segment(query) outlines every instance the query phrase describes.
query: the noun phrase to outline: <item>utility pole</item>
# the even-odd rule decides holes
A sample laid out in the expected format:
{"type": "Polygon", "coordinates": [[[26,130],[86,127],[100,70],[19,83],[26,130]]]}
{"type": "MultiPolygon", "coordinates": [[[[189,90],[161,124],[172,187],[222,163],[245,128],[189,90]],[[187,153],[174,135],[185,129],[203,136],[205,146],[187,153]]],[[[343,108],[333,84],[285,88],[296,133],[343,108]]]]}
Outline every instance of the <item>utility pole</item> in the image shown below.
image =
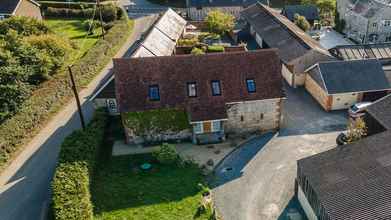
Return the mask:
{"type": "Polygon", "coordinates": [[[103,40],[105,37],[104,38],[105,34],[105,33],[103,25],[102,11],[100,3],[100,0],[97,0],[97,6],[99,11],[100,21],[102,36],[103,40]]]}
{"type": "Polygon", "coordinates": [[[73,75],[71,68],[73,66],[68,66],[69,73],[70,77],[72,90],[73,90],[77,105],[79,115],[81,123],[83,130],[86,128],[83,114],[80,103],[79,96],[77,90],[77,89],[73,75]]]}

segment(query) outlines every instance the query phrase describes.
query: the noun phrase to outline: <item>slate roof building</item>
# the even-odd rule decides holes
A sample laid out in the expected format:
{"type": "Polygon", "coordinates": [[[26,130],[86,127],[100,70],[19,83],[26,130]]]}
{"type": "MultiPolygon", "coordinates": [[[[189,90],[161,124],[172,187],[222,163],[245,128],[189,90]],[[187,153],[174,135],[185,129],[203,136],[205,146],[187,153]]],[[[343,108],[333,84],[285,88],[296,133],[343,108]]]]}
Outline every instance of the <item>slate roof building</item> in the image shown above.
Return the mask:
{"type": "Polygon", "coordinates": [[[13,16],[21,16],[32,17],[41,20],[42,18],[41,12],[40,9],[40,4],[33,0],[1,0],[0,3],[0,20],[13,16]]]}
{"type": "Polygon", "coordinates": [[[387,130],[391,130],[391,95],[388,95],[388,96],[381,98],[371,105],[366,109],[366,113],[364,117],[365,123],[366,121],[367,131],[368,135],[371,135],[383,132],[387,130]]]}
{"type": "Polygon", "coordinates": [[[298,14],[305,17],[308,22],[312,25],[314,24],[314,22],[320,19],[318,9],[315,5],[288,5],[284,7],[281,13],[283,15],[289,19],[290,21],[294,22],[294,18],[295,14],[298,14]]]}
{"type": "MultiPolygon", "coordinates": [[[[166,56],[173,55],[177,41],[185,31],[186,21],[174,11],[172,9],[168,9],[165,13],[161,15],[148,31],[145,35],[145,37],[138,42],[137,48],[132,52],[131,57],[143,57],[166,56]]],[[[90,100],[94,100],[96,107],[106,107],[111,114],[118,114],[117,103],[115,96],[115,90],[114,75],[112,75],[92,96],[90,100]]]]}
{"type": "Polygon", "coordinates": [[[248,6],[257,2],[257,0],[186,0],[187,11],[188,17],[192,20],[196,21],[200,21],[204,20],[209,11],[218,9],[219,10],[232,15],[236,17],[240,17],[240,11],[248,6]]]}
{"type": "Polygon", "coordinates": [[[308,74],[306,78],[305,85],[306,90],[313,96],[326,111],[345,109],[358,102],[363,101],[374,101],[388,94],[391,90],[391,84],[382,68],[381,63],[375,59],[369,59],[367,60],[337,61],[325,62],[320,62],[307,70],[308,74]]]}
{"type": "Polygon", "coordinates": [[[368,114],[382,126],[382,130],[377,130],[374,134],[355,143],[338,147],[320,154],[315,155],[298,161],[297,184],[297,196],[309,220],[368,220],[391,219],[391,176],[389,175],[391,168],[391,96],[387,96],[371,105],[368,109],[368,114]]]}
{"type": "MultiPolygon", "coordinates": [[[[116,95],[120,111],[125,122],[127,113],[142,112],[148,112],[156,110],[169,109],[186,113],[190,129],[176,130],[159,130],[155,134],[142,135],[124,122],[128,143],[143,142],[152,142],[177,139],[192,139],[194,143],[207,143],[225,140],[226,134],[236,134],[275,129],[279,129],[281,110],[281,100],[284,95],[282,91],[282,79],[280,73],[280,63],[276,50],[270,49],[251,52],[243,52],[221,53],[201,55],[189,55],[162,57],[149,57],[125,59],[114,59],[114,66],[116,89],[116,95]]],[[[145,124],[154,124],[149,121],[145,124]]]]}
{"type": "Polygon", "coordinates": [[[318,42],[313,39],[285,17],[275,10],[259,3],[257,3],[241,11],[241,14],[248,24],[251,35],[253,35],[256,41],[261,48],[277,48],[282,62],[282,74],[284,78],[293,87],[304,85],[305,77],[305,70],[318,62],[323,61],[335,60],[326,49],[323,48],[318,42]]]}
{"type": "Polygon", "coordinates": [[[341,19],[345,20],[346,24],[343,32],[350,38],[360,43],[366,44],[369,43],[379,43],[390,42],[391,40],[390,25],[391,27],[391,8],[389,0],[337,0],[337,10],[341,19]]]}

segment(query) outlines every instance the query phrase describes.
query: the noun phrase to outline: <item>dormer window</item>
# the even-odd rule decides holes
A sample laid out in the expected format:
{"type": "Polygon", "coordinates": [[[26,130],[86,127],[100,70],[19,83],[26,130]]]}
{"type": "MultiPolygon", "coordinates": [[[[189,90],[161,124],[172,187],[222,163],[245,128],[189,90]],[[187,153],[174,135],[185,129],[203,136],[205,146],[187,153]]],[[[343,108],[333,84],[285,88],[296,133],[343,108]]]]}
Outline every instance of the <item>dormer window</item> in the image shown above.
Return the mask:
{"type": "Polygon", "coordinates": [[[250,93],[255,93],[256,91],[256,87],[255,80],[253,79],[247,79],[246,82],[247,87],[247,91],[250,93]]]}
{"type": "Polygon", "coordinates": [[[214,96],[220,96],[221,94],[221,89],[220,80],[214,80],[211,82],[212,94],[214,96]]]}
{"type": "Polygon", "coordinates": [[[153,85],[149,86],[149,99],[152,101],[159,101],[160,99],[159,86],[157,85],[153,85]]]}
{"type": "Polygon", "coordinates": [[[188,83],[187,84],[187,92],[189,97],[195,97],[197,96],[197,92],[196,83],[194,82],[190,82],[188,83]]]}

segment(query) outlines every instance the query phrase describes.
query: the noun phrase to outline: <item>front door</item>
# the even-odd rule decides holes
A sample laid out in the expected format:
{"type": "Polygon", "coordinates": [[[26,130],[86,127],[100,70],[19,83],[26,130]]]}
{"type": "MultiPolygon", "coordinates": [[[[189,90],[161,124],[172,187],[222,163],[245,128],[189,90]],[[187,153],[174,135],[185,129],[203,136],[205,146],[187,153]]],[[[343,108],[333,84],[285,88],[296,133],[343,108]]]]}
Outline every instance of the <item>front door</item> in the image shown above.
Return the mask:
{"type": "Polygon", "coordinates": [[[210,133],[212,130],[211,122],[209,121],[207,122],[203,122],[203,129],[204,133],[210,133]]]}

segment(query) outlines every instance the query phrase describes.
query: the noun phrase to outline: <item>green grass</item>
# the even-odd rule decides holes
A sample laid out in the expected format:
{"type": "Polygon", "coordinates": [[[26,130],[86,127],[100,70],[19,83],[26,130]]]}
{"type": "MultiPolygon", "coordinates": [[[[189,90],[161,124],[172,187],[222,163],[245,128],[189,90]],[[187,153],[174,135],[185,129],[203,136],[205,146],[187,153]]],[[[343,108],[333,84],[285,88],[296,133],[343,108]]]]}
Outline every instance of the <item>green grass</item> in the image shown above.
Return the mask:
{"type": "Polygon", "coordinates": [[[209,219],[206,215],[195,217],[202,197],[198,184],[203,182],[203,178],[198,168],[194,166],[178,167],[175,165],[161,165],[156,162],[150,154],[145,155],[139,155],[114,157],[108,162],[101,165],[93,181],[92,194],[95,210],[95,219],[108,219],[112,220],[116,219],[153,220],[176,220],[199,219],[209,219]],[[143,162],[149,162],[153,164],[153,170],[146,172],[140,171],[138,168],[143,162]]]}
{"type": "Polygon", "coordinates": [[[85,30],[84,23],[87,19],[77,19],[55,18],[50,18],[45,20],[46,24],[57,34],[69,39],[75,47],[72,51],[70,55],[70,62],[78,59],[84,55],[90,48],[92,48],[99,39],[101,35],[100,27],[95,29],[93,35],[87,35],[87,31],[85,30]]]}

